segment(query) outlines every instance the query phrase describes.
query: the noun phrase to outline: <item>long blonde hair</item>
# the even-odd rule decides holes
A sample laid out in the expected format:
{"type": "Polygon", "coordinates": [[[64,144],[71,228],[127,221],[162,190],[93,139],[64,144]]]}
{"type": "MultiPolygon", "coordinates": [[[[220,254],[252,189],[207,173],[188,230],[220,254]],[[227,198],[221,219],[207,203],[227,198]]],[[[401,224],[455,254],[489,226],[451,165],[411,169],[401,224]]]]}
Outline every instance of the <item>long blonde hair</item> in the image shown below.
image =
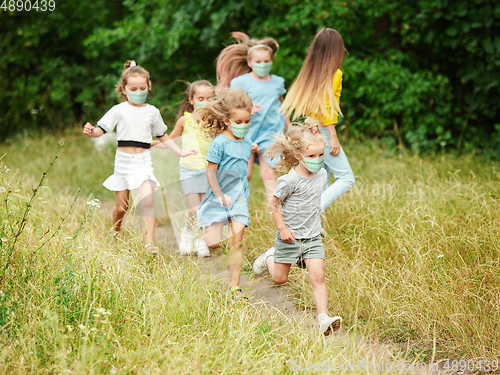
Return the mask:
{"type": "Polygon", "coordinates": [[[309,118],[302,122],[296,122],[292,123],[284,134],[276,137],[276,142],[266,151],[266,155],[272,160],[276,155],[280,155],[280,159],[275,165],[276,171],[280,173],[287,173],[295,166],[299,164],[299,161],[295,158],[294,152],[300,153],[307,149],[309,145],[321,142],[326,143],[325,138],[318,129],[318,122],[309,118]]]}
{"type": "Polygon", "coordinates": [[[333,83],[335,76],[343,61],[345,53],[345,48],[343,40],[341,36],[336,30],[329,28],[324,28],[316,35],[301,69],[298,76],[292,84],[281,108],[284,113],[289,115],[294,111],[293,119],[303,116],[316,116],[331,117],[335,114],[343,115],[334,94],[333,83]],[[330,110],[328,110],[325,99],[329,105],[330,110]]]}
{"type": "Polygon", "coordinates": [[[152,87],[150,79],[150,75],[148,71],[136,64],[135,60],[128,60],[124,65],[121,76],[117,83],[115,87],[115,91],[119,93],[119,98],[127,101],[127,96],[123,91],[124,85],[125,87],[130,76],[138,75],[146,78],[148,86],[148,91],[151,91],[152,87]]]}
{"type": "Polygon", "coordinates": [[[216,90],[218,96],[209,100],[207,104],[203,107],[196,108],[193,114],[193,120],[197,122],[201,125],[201,129],[210,137],[214,138],[224,132],[228,127],[224,121],[230,118],[232,111],[240,109],[246,110],[251,113],[253,105],[252,100],[247,93],[242,90],[224,88],[220,88],[216,90]]]}
{"type": "Polygon", "coordinates": [[[258,50],[265,50],[269,51],[272,59],[274,60],[274,56],[279,45],[275,39],[268,37],[260,40],[252,39],[246,34],[242,32],[234,32],[230,35],[238,42],[224,48],[220,53],[216,60],[216,67],[217,85],[220,87],[228,87],[232,79],[251,71],[251,69],[248,65],[247,60],[251,59],[252,52],[258,50]],[[262,45],[254,48],[251,47],[262,45]]]}

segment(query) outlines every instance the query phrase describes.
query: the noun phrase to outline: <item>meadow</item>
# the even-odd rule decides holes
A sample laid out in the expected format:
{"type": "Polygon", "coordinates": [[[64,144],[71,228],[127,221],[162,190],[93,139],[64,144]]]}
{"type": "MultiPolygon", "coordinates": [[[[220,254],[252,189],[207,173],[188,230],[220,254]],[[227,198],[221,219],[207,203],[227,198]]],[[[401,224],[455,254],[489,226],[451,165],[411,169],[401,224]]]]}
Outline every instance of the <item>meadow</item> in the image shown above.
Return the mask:
{"type": "MultiPolygon", "coordinates": [[[[230,300],[225,283],[206,274],[195,259],[175,256],[175,249],[165,247],[156,259],[144,254],[141,233],[128,225],[119,241],[108,234],[111,223],[108,210],[114,196],[100,185],[113,169],[113,148],[98,152],[79,130],[69,130],[63,134],[15,138],[0,147],[0,278],[0,372],[5,373],[55,373],[184,374],[211,373],[238,374],[256,372],[277,374],[294,372],[289,362],[300,363],[380,361],[367,346],[358,344],[355,339],[337,342],[259,303],[234,304],[230,300]]],[[[427,362],[442,359],[500,360],[500,300],[498,183],[500,164],[472,154],[458,158],[444,153],[429,158],[397,152],[371,142],[348,142],[343,145],[356,177],[356,186],[324,213],[327,285],[329,289],[330,311],[345,318],[343,330],[398,344],[393,360],[427,362]]],[[[247,262],[245,273],[258,255],[273,244],[275,230],[264,200],[264,190],[256,169],[251,184],[251,224],[243,240],[247,262]]],[[[299,308],[313,308],[311,290],[306,273],[294,267],[289,285],[299,308]]],[[[357,373],[385,373],[368,368],[357,368],[357,373]]],[[[161,218],[159,225],[171,225],[169,218],[161,218]]]]}

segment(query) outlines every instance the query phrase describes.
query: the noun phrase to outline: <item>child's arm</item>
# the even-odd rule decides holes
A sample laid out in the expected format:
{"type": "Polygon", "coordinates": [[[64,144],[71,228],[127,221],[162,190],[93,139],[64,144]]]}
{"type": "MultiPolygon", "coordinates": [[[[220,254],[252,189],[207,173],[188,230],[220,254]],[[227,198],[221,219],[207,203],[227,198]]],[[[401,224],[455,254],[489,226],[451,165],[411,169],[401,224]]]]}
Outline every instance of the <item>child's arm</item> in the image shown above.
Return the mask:
{"type": "MultiPolygon", "coordinates": [[[[181,116],[177,121],[173,130],[170,135],[170,138],[175,142],[177,142],[180,136],[182,135],[183,129],[185,122],[185,117],[181,116]]],[[[151,144],[151,147],[155,147],[163,149],[168,148],[161,141],[157,140],[153,140],[151,144]]]]}
{"type": "Polygon", "coordinates": [[[83,133],[88,136],[91,137],[99,137],[103,135],[105,133],[104,132],[100,127],[96,127],[92,126],[88,121],[84,127],[83,133]]]}
{"type": "Polygon", "coordinates": [[[294,234],[288,229],[287,229],[283,219],[280,207],[281,200],[278,197],[274,196],[271,205],[271,212],[276,225],[279,231],[281,238],[283,242],[291,242],[295,241],[294,234]]]}
{"type": "Polygon", "coordinates": [[[170,149],[178,155],[178,156],[183,157],[191,155],[198,153],[198,151],[192,148],[182,151],[170,137],[166,132],[163,136],[157,138],[163,143],[165,147],[170,149]]]}
{"type": "Polygon", "coordinates": [[[223,193],[219,185],[217,178],[216,173],[218,166],[219,165],[211,162],[208,162],[207,169],[207,179],[210,186],[216,198],[222,206],[230,207],[233,204],[229,196],[223,193]]]}
{"type": "Polygon", "coordinates": [[[330,154],[333,156],[337,156],[340,152],[340,144],[336,131],[336,124],[331,124],[325,126],[329,133],[330,137],[330,141],[331,147],[330,154]]]}

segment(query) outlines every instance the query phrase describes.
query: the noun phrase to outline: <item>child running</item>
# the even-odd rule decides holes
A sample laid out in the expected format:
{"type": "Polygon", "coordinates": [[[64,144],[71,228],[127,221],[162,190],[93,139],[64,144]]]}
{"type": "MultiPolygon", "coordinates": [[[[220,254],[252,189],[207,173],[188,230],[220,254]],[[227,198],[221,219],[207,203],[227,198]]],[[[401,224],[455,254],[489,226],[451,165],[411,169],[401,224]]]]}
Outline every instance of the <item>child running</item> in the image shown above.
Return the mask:
{"type": "MultiPolygon", "coordinates": [[[[196,252],[199,257],[211,256],[206,244],[205,241],[197,237],[196,213],[199,205],[205,198],[208,185],[206,174],[206,169],[207,165],[206,156],[208,149],[212,139],[205,134],[201,129],[200,125],[193,121],[191,114],[197,108],[206,105],[208,100],[214,96],[214,90],[213,86],[209,81],[203,80],[193,82],[189,85],[186,94],[186,98],[183,100],[178,120],[170,136],[175,142],[181,136],[181,149],[184,150],[191,148],[196,149],[199,153],[181,159],[179,163],[180,177],[181,186],[187,201],[188,209],[186,224],[181,233],[179,244],[180,255],[184,255],[196,252]]],[[[158,141],[154,141],[152,146],[155,146],[158,141]]],[[[163,148],[161,144],[157,147],[163,148]]]]}
{"type": "Polygon", "coordinates": [[[320,233],[321,229],[321,200],[322,188],[326,182],[326,171],[322,168],[324,159],[325,137],[321,134],[313,121],[308,121],[308,124],[299,124],[290,126],[287,132],[270,148],[271,158],[278,154],[282,159],[276,163],[276,170],[287,174],[278,178],[276,189],[273,194],[272,215],[278,229],[274,246],[255,260],[253,269],[256,274],[260,274],[268,269],[273,281],[278,284],[284,284],[287,280],[291,265],[295,263],[301,268],[307,268],[313,291],[313,296],[317,310],[317,319],[322,333],[328,335],[339,328],[342,320],[339,316],[331,317],[327,314],[327,302],[328,298],[324,275],[325,255],[320,233]]]}
{"type": "Polygon", "coordinates": [[[204,228],[204,238],[209,248],[214,249],[219,247],[222,237],[223,226],[228,221],[230,236],[228,244],[229,250],[230,289],[236,299],[242,296],[239,285],[243,256],[242,243],[244,230],[249,224],[249,214],[248,207],[249,187],[247,178],[248,162],[252,148],[252,144],[245,136],[250,128],[252,101],[243,90],[219,89],[217,98],[210,101],[203,107],[199,108],[194,112],[195,120],[201,124],[202,128],[213,140],[207,152],[206,159],[208,163],[207,170],[207,177],[210,187],[207,191],[207,196],[200,206],[197,213],[199,226],[204,228]]]}
{"type": "Polygon", "coordinates": [[[325,163],[328,179],[331,171],[336,180],[330,187],[327,179],[321,203],[321,212],[325,211],[335,200],[351,189],[355,182],[354,175],[346,156],[339,142],[336,131],[336,126],[339,114],[343,115],[339,106],[339,101],[342,88],[342,72],[340,68],[344,58],[345,50],[343,39],[337,31],[330,28],[324,28],[316,35],[298,76],[292,84],[282,106],[283,110],[289,115],[294,110],[294,118],[306,115],[318,120],[320,124],[319,128],[326,140],[325,155],[325,163]]]}
{"type": "Polygon", "coordinates": [[[273,136],[282,133],[290,120],[278,111],[286,91],[283,78],[270,73],[275,55],[279,45],[273,38],[265,38],[261,40],[250,39],[247,35],[241,32],[235,32],[231,35],[239,42],[224,48],[218,56],[216,65],[218,85],[221,86],[241,89],[248,93],[254,103],[251,120],[252,126],[247,137],[253,142],[252,152],[248,165],[248,179],[251,178],[254,161],[259,164],[261,177],[264,183],[267,199],[269,205],[275,187],[278,175],[274,169],[274,161],[265,156],[266,150],[273,144],[273,136]]]}
{"type": "Polygon", "coordinates": [[[150,149],[153,134],[170,149],[182,157],[197,154],[196,149],[181,150],[170,138],[166,133],[167,128],[158,109],[151,105],[145,103],[148,93],[151,89],[150,75],[145,69],[137,65],[134,60],[128,60],[125,64],[120,78],[116,86],[116,90],[123,102],[112,107],[97,123],[97,128],[86,122],[83,133],[90,137],[99,137],[108,132],[112,132],[116,126],[117,132],[118,148],[115,155],[114,172],[103,184],[108,190],[115,191],[115,205],[113,209],[113,229],[115,236],[119,234],[123,218],[129,207],[129,190],[138,189],[145,233],[145,248],[152,253],[157,253],[158,249],[153,243],[156,220],[154,201],[154,188],[160,185],[153,172],[150,149]]]}

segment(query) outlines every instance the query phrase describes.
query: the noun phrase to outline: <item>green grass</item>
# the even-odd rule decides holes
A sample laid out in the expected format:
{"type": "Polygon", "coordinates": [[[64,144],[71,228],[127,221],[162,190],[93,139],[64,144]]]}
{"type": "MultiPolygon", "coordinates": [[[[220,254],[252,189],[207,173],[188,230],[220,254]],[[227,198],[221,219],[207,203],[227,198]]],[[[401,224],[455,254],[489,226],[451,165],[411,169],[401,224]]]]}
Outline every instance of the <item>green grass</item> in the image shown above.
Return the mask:
{"type": "MultiPolygon", "coordinates": [[[[350,340],[337,344],[259,304],[234,305],[229,302],[224,283],[207,276],[195,262],[163,253],[156,261],[143,254],[141,234],[128,225],[120,242],[109,237],[110,217],[86,202],[97,197],[106,206],[114,197],[100,185],[113,170],[113,153],[96,152],[88,139],[76,132],[62,135],[18,140],[2,146],[0,173],[0,211],[1,265],[6,271],[0,285],[0,368],[3,373],[183,373],[290,373],[290,361],[318,363],[326,360],[338,363],[362,360],[376,362],[383,358],[370,356],[368,347],[350,340]],[[39,180],[53,158],[60,140],[65,143],[37,195],[14,248],[18,228],[39,180]],[[79,186],[82,190],[71,210],[79,186]]],[[[378,339],[401,343],[400,356],[412,356],[418,362],[441,358],[499,359],[499,312],[500,306],[498,181],[499,164],[472,156],[456,158],[443,155],[430,160],[408,155],[386,157],[386,151],[373,146],[353,143],[344,146],[357,179],[355,187],[324,213],[323,224],[328,236],[324,241],[327,254],[326,270],[331,313],[343,315],[347,328],[378,339]]],[[[256,169],[251,184],[251,224],[244,237],[244,251],[250,261],[273,244],[275,230],[264,199],[264,190],[256,169]]],[[[313,308],[310,286],[306,274],[294,267],[290,280],[299,306],[313,308]]],[[[177,169],[174,159],[165,158],[167,183],[177,169]]],[[[359,368],[359,373],[384,373],[359,368]]],[[[154,165],[159,172],[165,165],[154,165]]]]}

